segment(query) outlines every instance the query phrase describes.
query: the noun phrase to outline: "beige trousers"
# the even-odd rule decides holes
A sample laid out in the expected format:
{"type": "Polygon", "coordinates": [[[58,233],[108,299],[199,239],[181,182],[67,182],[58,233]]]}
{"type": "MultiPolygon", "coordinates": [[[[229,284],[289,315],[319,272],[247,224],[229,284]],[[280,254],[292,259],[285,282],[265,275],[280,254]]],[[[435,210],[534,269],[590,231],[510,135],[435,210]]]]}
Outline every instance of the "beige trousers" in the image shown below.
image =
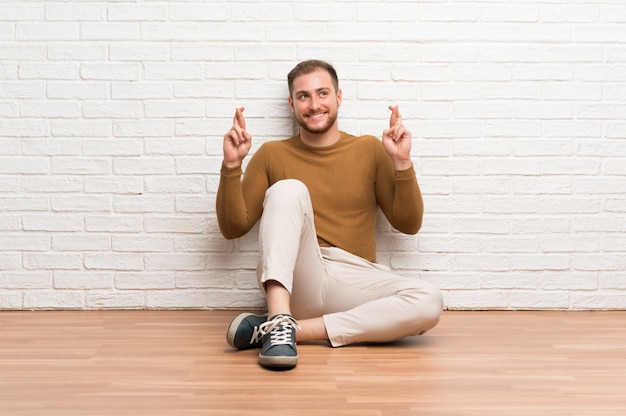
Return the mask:
{"type": "Polygon", "coordinates": [[[321,316],[324,320],[331,345],[337,347],[358,342],[389,342],[408,336],[421,334],[432,328],[438,323],[443,307],[441,292],[428,282],[396,275],[385,266],[368,261],[338,248],[327,248],[318,246],[310,197],[306,186],[298,180],[290,179],[277,182],[267,190],[259,230],[259,243],[260,257],[257,271],[260,287],[268,280],[277,280],[291,293],[290,303],[292,315],[297,319],[307,319],[321,316]]]}

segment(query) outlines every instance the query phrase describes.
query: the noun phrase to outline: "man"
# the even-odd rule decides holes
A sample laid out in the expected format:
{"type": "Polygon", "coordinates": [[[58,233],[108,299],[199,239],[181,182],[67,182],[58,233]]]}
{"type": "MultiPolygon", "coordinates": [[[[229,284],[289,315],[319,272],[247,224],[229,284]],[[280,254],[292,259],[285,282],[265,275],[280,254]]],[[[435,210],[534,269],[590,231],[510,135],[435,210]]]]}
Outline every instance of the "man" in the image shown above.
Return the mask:
{"type": "Polygon", "coordinates": [[[311,60],[299,63],[288,75],[289,106],[300,128],[300,134],[285,140],[269,142],[261,146],[250,160],[243,176],[241,163],[250,150],[252,137],[247,130],[242,107],[236,109],[232,128],[225,134],[223,146],[224,155],[216,206],[220,229],[225,238],[236,238],[245,234],[259,221],[259,263],[257,271],[260,286],[266,298],[268,311],[265,315],[241,314],[232,321],[227,332],[227,342],[236,349],[261,348],[259,363],[268,368],[291,368],[296,366],[298,358],[296,341],[327,340],[334,347],[360,342],[388,342],[412,335],[422,334],[436,325],[444,307],[439,290],[426,282],[396,275],[384,266],[376,263],[376,218],[379,207],[393,227],[402,232],[416,234],[422,223],[423,203],[410,155],[411,134],[404,126],[397,106],[391,106],[389,129],[383,130],[382,141],[372,136],[355,137],[339,130],[337,116],[343,98],[335,69],[325,61],[311,60]]]}

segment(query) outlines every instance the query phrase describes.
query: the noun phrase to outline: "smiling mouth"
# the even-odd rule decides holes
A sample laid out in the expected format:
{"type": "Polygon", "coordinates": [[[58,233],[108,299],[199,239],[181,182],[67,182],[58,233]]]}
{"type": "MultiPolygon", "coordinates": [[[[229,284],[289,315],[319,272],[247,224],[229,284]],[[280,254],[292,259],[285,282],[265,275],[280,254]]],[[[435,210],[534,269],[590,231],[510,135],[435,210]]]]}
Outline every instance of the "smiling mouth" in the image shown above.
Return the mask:
{"type": "Polygon", "coordinates": [[[312,119],[318,119],[323,117],[327,114],[325,113],[315,113],[311,114],[307,114],[306,117],[312,119]]]}

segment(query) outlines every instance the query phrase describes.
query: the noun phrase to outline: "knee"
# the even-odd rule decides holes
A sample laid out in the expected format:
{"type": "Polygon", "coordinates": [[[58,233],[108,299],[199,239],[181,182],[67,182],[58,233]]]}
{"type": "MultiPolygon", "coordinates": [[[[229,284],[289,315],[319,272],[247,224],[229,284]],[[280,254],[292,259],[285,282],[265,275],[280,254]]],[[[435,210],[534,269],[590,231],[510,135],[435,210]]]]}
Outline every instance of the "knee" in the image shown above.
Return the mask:
{"type": "Polygon", "coordinates": [[[278,181],[268,188],[266,192],[266,197],[275,196],[296,196],[304,194],[308,194],[308,189],[304,183],[299,180],[295,179],[284,179],[279,181],[278,181]]]}
{"type": "Polygon", "coordinates": [[[414,303],[412,316],[414,325],[418,334],[422,334],[436,326],[439,321],[443,311],[443,297],[440,290],[434,285],[428,282],[423,281],[419,281],[419,286],[415,289],[413,297],[414,303]]]}
{"type": "Polygon", "coordinates": [[[305,211],[311,204],[310,197],[308,189],[304,183],[295,179],[285,179],[277,182],[268,188],[265,195],[265,199],[263,204],[264,208],[272,210],[280,211],[289,207],[299,207],[305,211]]]}

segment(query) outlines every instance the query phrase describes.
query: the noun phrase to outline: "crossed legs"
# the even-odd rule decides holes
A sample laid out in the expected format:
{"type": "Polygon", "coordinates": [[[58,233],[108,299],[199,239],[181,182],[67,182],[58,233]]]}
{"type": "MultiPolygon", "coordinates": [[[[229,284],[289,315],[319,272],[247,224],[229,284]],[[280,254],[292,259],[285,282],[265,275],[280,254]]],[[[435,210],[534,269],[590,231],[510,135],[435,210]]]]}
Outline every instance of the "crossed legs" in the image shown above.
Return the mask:
{"type": "Polygon", "coordinates": [[[258,271],[259,283],[266,296],[269,318],[278,314],[294,315],[300,325],[297,335],[298,341],[313,340],[329,340],[332,346],[341,346],[356,342],[386,342],[426,332],[437,324],[443,308],[443,302],[439,290],[427,282],[396,275],[384,266],[360,258],[337,248],[320,248],[317,242],[313,217],[313,210],[307,188],[302,182],[295,180],[282,180],[268,189],[264,203],[264,213],[260,223],[259,234],[260,257],[258,271]]]}

